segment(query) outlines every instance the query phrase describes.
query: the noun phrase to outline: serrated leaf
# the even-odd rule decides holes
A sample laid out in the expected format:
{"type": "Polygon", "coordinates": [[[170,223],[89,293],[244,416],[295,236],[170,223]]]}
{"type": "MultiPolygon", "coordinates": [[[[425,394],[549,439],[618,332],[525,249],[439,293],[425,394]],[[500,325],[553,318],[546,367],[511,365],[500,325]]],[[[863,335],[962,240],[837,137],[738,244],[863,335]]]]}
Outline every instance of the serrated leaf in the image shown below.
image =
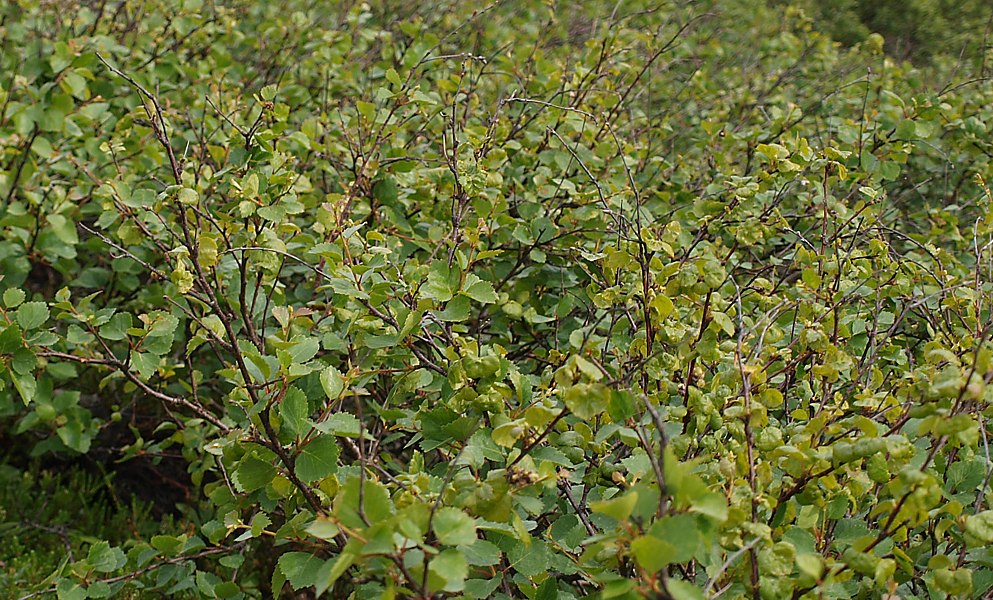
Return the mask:
{"type": "Polygon", "coordinates": [[[471,544],[461,545],[457,548],[466,558],[467,563],[474,566],[491,566],[499,564],[502,554],[500,548],[495,544],[486,540],[480,539],[475,539],[471,544]]]}
{"type": "Polygon", "coordinates": [[[361,430],[361,425],[356,416],[346,412],[339,412],[330,415],[321,422],[316,424],[315,428],[323,433],[329,433],[336,436],[355,437],[359,437],[361,430]]]}
{"type": "Polygon", "coordinates": [[[388,518],[392,515],[394,508],[388,492],[384,486],[377,481],[368,479],[360,481],[358,477],[347,479],[335,499],[334,508],[334,513],[346,527],[363,528],[369,523],[375,523],[388,518]],[[360,495],[360,484],[362,491],[360,495]]]}
{"type": "Polygon", "coordinates": [[[432,528],[440,543],[451,546],[463,544],[472,544],[476,539],[476,526],[475,519],[456,507],[443,507],[437,511],[432,522],[432,528]]]}
{"type": "Polygon", "coordinates": [[[237,487],[244,492],[251,492],[261,488],[269,484],[276,476],[277,470],[273,464],[267,461],[264,461],[253,455],[248,455],[240,462],[236,471],[237,477],[235,482],[237,487]]]}
{"type": "Polygon", "coordinates": [[[459,322],[467,320],[470,315],[471,308],[469,300],[466,297],[460,296],[449,301],[444,310],[434,314],[442,321],[449,322],[459,322]]]}
{"type": "Polygon", "coordinates": [[[338,465],[339,448],[334,437],[330,435],[322,435],[315,438],[305,445],[296,459],[295,467],[298,477],[305,483],[315,482],[325,478],[337,471],[338,465]]]}
{"type": "Polygon", "coordinates": [[[174,283],[181,294],[185,294],[191,291],[194,285],[194,278],[187,268],[185,264],[180,260],[177,265],[173,270],[170,276],[171,281],[174,283]]]}
{"type": "Polygon", "coordinates": [[[23,330],[28,331],[39,327],[45,323],[49,317],[49,310],[47,305],[43,302],[28,302],[20,305],[15,312],[15,318],[17,322],[23,330]]]}
{"type": "Polygon", "coordinates": [[[96,571],[104,573],[110,573],[124,566],[126,559],[124,552],[119,548],[115,547],[111,547],[107,541],[100,541],[91,545],[86,558],[87,563],[96,571]]]}
{"type": "Polygon", "coordinates": [[[471,273],[467,277],[465,287],[462,293],[476,301],[485,304],[494,303],[498,301],[498,297],[491,283],[480,279],[471,273]]]}
{"type": "Polygon", "coordinates": [[[589,420],[605,412],[609,406],[611,392],[609,388],[601,384],[593,384],[581,383],[568,387],[562,394],[563,401],[572,413],[583,420],[589,420]]]}
{"type": "Polygon", "coordinates": [[[118,313],[112,316],[110,320],[99,328],[99,332],[101,337],[107,340],[116,341],[125,339],[128,336],[127,331],[133,327],[132,317],[130,313],[118,313]]]}
{"type": "Polygon", "coordinates": [[[3,299],[4,303],[7,308],[14,308],[20,305],[25,300],[25,292],[18,288],[9,288],[3,292],[3,299]]]}
{"type": "Polygon", "coordinates": [[[526,430],[526,423],[522,418],[504,423],[496,427],[491,434],[493,442],[501,446],[508,447],[512,447],[523,435],[526,430]]]}
{"type": "Polygon", "coordinates": [[[421,295],[442,302],[446,302],[452,299],[458,287],[458,283],[459,275],[457,271],[450,269],[446,263],[442,261],[436,261],[430,266],[426,282],[421,288],[421,295]]]}
{"type": "Polygon", "coordinates": [[[309,402],[305,394],[298,388],[294,387],[290,387],[282,401],[279,407],[279,413],[285,427],[294,435],[304,435],[309,431],[310,427],[307,421],[310,411],[309,406],[309,402]]]}
{"type": "Polygon", "coordinates": [[[278,561],[278,567],[289,582],[294,591],[316,585],[318,576],[325,563],[323,559],[310,553],[300,552],[288,552],[281,555],[278,561]]]}

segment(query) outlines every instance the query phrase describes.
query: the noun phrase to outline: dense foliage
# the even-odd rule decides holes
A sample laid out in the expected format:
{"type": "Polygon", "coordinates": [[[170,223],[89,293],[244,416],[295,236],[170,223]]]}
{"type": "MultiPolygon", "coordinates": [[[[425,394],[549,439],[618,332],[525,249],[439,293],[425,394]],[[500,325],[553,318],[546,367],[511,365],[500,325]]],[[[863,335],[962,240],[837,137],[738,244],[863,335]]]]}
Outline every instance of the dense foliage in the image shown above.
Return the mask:
{"type": "Polygon", "coordinates": [[[754,1],[334,3],[177,0],[40,2],[19,0],[0,7],[0,437],[36,460],[89,455],[109,467],[143,463],[182,477],[147,478],[147,486],[186,490],[174,507],[184,526],[88,540],[24,595],[54,593],[68,599],[164,595],[193,598],[272,597],[300,589],[337,598],[725,598],[973,597],[993,587],[993,514],[987,494],[991,471],[988,418],[993,415],[993,196],[989,190],[993,93],[981,47],[939,82],[885,56],[880,35],[843,49],[799,11],[754,1]]]}
{"type": "Polygon", "coordinates": [[[945,76],[957,69],[956,63],[964,59],[982,62],[983,54],[989,47],[993,33],[993,15],[986,0],[773,0],[781,6],[801,6],[814,20],[816,26],[836,40],[848,44],[861,43],[874,32],[884,35],[887,54],[900,59],[909,59],[918,65],[929,66],[933,63],[940,63],[945,76]]]}

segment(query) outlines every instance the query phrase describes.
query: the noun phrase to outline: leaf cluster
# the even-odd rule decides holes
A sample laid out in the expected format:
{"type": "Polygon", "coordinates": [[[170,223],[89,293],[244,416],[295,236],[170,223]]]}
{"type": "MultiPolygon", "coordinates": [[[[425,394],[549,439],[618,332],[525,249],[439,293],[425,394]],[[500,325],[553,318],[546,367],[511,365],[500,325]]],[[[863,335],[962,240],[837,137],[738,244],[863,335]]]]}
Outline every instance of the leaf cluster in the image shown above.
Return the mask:
{"type": "Polygon", "coordinates": [[[888,59],[877,37],[843,50],[799,11],[779,11],[760,2],[569,3],[383,2],[349,3],[128,0],[116,4],[80,2],[62,10],[21,0],[0,10],[0,215],[0,428],[36,455],[108,455],[119,461],[170,455],[185,461],[192,490],[185,529],[116,543],[98,539],[34,591],[73,599],[139,593],[215,598],[274,597],[305,589],[334,598],[706,598],[915,597],[970,597],[993,587],[988,425],[993,397],[993,221],[989,188],[992,84],[979,76],[933,91],[914,67],[888,59]]]}

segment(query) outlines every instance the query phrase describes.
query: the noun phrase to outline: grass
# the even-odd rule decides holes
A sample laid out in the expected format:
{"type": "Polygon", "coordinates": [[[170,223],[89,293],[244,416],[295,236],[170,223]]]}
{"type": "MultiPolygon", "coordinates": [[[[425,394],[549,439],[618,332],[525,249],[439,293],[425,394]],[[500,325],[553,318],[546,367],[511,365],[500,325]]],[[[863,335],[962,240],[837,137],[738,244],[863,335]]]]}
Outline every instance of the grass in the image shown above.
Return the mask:
{"type": "Polygon", "coordinates": [[[18,598],[38,588],[47,578],[66,564],[86,556],[87,548],[92,542],[103,540],[127,546],[128,540],[143,539],[154,534],[180,530],[180,526],[172,516],[157,516],[154,504],[134,498],[121,500],[109,475],[90,472],[79,464],[57,469],[33,463],[21,468],[13,467],[4,459],[0,464],[0,548],[0,598],[18,598]]]}

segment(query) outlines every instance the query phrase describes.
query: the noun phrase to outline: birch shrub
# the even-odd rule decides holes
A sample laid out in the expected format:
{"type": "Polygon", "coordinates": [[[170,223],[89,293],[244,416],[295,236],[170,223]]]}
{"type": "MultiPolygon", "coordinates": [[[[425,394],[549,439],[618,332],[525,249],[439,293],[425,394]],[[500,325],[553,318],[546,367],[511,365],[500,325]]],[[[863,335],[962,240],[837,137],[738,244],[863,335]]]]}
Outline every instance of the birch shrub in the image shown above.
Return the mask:
{"type": "Polygon", "coordinates": [[[187,530],[114,544],[96,539],[33,591],[76,599],[164,593],[176,597],[273,597],[297,591],[337,598],[667,598],[972,597],[993,585],[988,436],[993,358],[991,334],[990,83],[961,71],[944,87],[885,57],[879,35],[843,51],[800,13],[747,2],[512,3],[363,3],[148,1],[41,3],[20,0],[0,8],[0,265],[0,434],[34,454],[183,461],[192,498],[180,508],[187,530]]]}

